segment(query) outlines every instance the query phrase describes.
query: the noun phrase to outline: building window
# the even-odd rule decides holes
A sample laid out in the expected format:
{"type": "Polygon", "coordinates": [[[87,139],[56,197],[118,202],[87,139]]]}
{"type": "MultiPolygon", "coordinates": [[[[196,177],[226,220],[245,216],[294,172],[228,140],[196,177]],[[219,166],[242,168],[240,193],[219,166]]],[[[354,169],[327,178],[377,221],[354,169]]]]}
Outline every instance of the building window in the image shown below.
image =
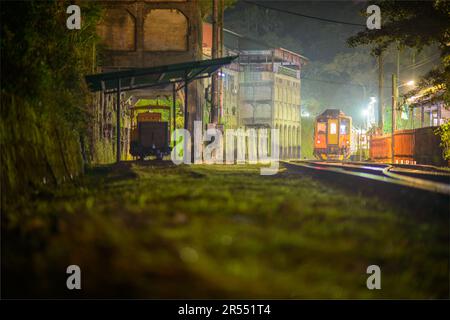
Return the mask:
{"type": "Polygon", "coordinates": [[[135,51],[135,18],[125,9],[111,9],[106,9],[103,21],[97,26],[97,32],[107,49],[118,51],[135,51]]]}
{"type": "Polygon", "coordinates": [[[147,51],[188,51],[188,21],[185,15],[181,11],[172,9],[151,9],[145,17],[144,28],[144,49],[147,51]]]}

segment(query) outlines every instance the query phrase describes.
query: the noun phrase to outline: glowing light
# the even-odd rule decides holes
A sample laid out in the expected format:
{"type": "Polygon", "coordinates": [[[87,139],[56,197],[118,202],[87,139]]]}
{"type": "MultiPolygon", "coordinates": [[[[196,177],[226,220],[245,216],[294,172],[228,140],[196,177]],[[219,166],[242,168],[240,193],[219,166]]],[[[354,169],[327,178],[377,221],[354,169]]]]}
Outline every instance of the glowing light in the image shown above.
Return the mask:
{"type": "Polygon", "coordinates": [[[415,81],[413,80],[409,80],[409,81],[398,86],[398,88],[405,86],[413,86],[415,85],[415,81]]]}
{"type": "Polygon", "coordinates": [[[418,97],[416,96],[412,96],[410,97],[406,100],[410,103],[414,102],[418,97]]]}
{"type": "Polygon", "coordinates": [[[331,123],[330,126],[330,134],[336,134],[337,132],[337,130],[336,123],[331,123]]]}

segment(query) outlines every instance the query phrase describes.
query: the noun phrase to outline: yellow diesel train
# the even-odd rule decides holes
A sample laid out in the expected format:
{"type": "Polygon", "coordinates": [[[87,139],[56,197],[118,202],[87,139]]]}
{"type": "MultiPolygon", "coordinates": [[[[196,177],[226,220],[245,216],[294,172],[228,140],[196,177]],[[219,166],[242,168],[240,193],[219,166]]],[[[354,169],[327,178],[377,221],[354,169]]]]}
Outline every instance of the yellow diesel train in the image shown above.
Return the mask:
{"type": "Polygon", "coordinates": [[[346,116],[343,112],[337,109],[326,109],[323,113],[316,117],[315,123],[314,142],[314,148],[313,153],[315,157],[321,160],[342,160],[350,158],[351,129],[352,119],[350,116],[346,116]]]}

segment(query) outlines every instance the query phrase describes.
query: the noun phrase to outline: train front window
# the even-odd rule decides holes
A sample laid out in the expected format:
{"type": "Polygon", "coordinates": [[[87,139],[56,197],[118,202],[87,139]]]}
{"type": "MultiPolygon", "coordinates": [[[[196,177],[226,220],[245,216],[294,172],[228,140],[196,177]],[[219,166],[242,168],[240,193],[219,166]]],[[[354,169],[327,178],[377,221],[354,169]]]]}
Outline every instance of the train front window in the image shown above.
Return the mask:
{"type": "Polygon", "coordinates": [[[326,132],[326,123],[322,122],[318,122],[317,125],[317,130],[318,134],[325,134],[326,132]]]}
{"type": "Polygon", "coordinates": [[[336,134],[337,130],[337,128],[336,123],[332,122],[331,124],[330,122],[330,134],[336,134]]]}
{"type": "Polygon", "coordinates": [[[348,134],[348,126],[349,128],[348,123],[349,123],[348,120],[344,119],[342,121],[341,119],[340,128],[340,134],[348,134]]]}

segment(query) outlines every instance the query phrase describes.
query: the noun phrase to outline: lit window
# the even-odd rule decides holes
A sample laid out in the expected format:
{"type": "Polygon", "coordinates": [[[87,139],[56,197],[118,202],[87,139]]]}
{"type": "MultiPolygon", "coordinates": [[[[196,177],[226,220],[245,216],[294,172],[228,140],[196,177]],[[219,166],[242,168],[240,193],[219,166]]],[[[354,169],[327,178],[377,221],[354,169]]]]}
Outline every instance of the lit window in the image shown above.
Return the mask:
{"type": "Polygon", "coordinates": [[[337,128],[336,123],[330,123],[330,134],[336,134],[337,132],[337,128]]]}
{"type": "Polygon", "coordinates": [[[320,135],[322,133],[323,135],[326,131],[326,124],[322,122],[318,122],[317,125],[317,130],[320,135]]]}
{"type": "Polygon", "coordinates": [[[346,126],[345,124],[341,124],[340,127],[340,134],[344,134],[348,133],[346,131],[346,126]]]}

